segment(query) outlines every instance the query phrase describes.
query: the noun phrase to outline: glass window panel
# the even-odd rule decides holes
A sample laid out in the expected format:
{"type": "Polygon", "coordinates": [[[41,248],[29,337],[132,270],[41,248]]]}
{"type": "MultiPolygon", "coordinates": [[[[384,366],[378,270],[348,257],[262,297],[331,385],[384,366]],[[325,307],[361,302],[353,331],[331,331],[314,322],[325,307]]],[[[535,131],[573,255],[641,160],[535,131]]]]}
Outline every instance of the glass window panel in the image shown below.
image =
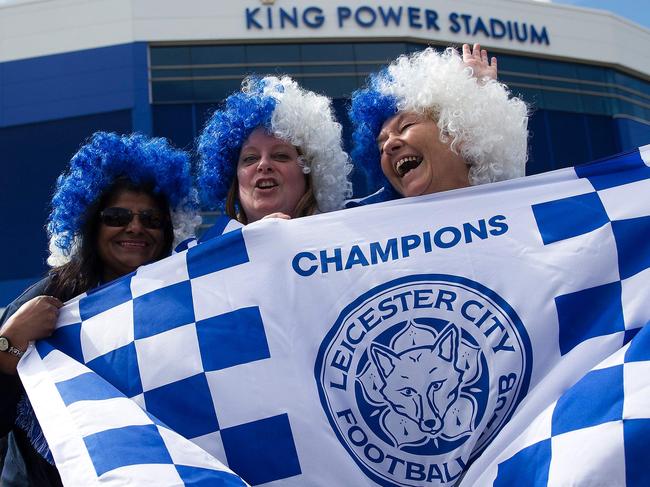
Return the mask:
{"type": "Polygon", "coordinates": [[[580,97],[573,93],[569,93],[545,90],[543,93],[543,108],[551,110],[556,110],[572,112],[582,112],[582,105],[580,97]]]}
{"type": "Polygon", "coordinates": [[[640,92],[647,91],[647,87],[644,87],[644,83],[640,80],[619,72],[615,72],[615,81],[616,83],[640,92]]]}
{"type": "Polygon", "coordinates": [[[301,46],[301,57],[303,62],[322,61],[354,61],[354,45],[347,43],[324,43],[322,44],[306,44],[301,46]]]}
{"type": "Polygon", "coordinates": [[[426,44],[408,43],[407,46],[407,51],[409,54],[421,51],[427,48],[429,46],[426,44]]]}
{"type": "Polygon", "coordinates": [[[157,137],[164,137],[170,139],[176,147],[189,147],[193,142],[194,137],[192,119],[192,105],[188,104],[175,104],[173,105],[156,105],[152,107],[153,131],[153,135],[157,137]]]}
{"type": "Polygon", "coordinates": [[[584,65],[576,65],[576,69],[578,78],[582,80],[601,82],[607,82],[606,69],[601,67],[584,65]]]}
{"type": "Polygon", "coordinates": [[[302,73],[302,66],[284,66],[280,65],[276,66],[258,66],[252,65],[247,68],[248,72],[254,71],[256,74],[264,76],[265,75],[273,75],[278,76],[287,75],[294,76],[302,73]]]}
{"type": "Polygon", "coordinates": [[[378,61],[381,63],[389,63],[400,55],[407,52],[406,45],[405,43],[359,43],[354,46],[356,61],[378,61]]]}
{"type": "Polygon", "coordinates": [[[246,59],[249,64],[261,62],[300,62],[300,44],[269,44],[267,45],[250,45],[246,46],[246,59]]]}
{"type": "Polygon", "coordinates": [[[300,83],[304,88],[332,97],[349,97],[353,91],[358,88],[358,82],[356,74],[355,76],[318,77],[309,78],[309,77],[300,78],[300,83]]]}
{"type": "Polygon", "coordinates": [[[159,65],[187,65],[191,64],[190,47],[150,47],[150,58],[152,66],[159,65]]]}
{"type": "Polygon", "coordinates": [[[194,117],[195,115],[195,124],[197,131],[201,131],[207,121],[212,115],[215,110],[220,107],[221,101],[217,103],[199,103],[195,104],[194,117]]]}
{"type": "Polygon", "coordinates": [[[216,67],[204,68],[198,68],[194,67],[192,71],[193,76],[198,76],[202,77],[209,76],[216,76],[223,77],[223,76],[244,78],[243,77],[247,71],[247,67],[228,67],[220,68],[216,67]]]}
{"type": "Polygon", "coordinates": [[[581,95],[583,108],[586,113],[605,115],[610,115],[612,111],[610,99],[605,97],[589,95],[585,95],[581,95]]]}
{"type": "Polygon", "coordinates": [[[192,69],[151,69],[151,78],[187,78],[192,77],[192,69]]]}
{"type": "Polygon", "coordinates": [[[191,59],[193,64],[245,64],[246,60],[246,56],[245,47],[242,45],[232,45],[228,46],[195,46],[191,48],[191,59]]]}
{"type": "Polygon", "coordinates": [[[645,114],[645,109],[640,106],[625,100],[619,100],[619,109],[622,113],[636,117],[643,118],[645,114]]]}
{"type": "Polygon", "coordinates": [[[497,56],[498,60],[499,70],[527,73],[537,73],[537,64],[534,59],[519,57],[520,56],[502,55],[501,54],[497,56]]]}
{"type": "Polygon", "coordinates": [[[193,81],[193,100],[204,102],[207,101],[219,101],[225,98],[233,92],[239,90],[241,85],[241,80],[237,79],[233,79],[229,80],[197,80],[193,81]]]}
{"type": "Polygon", "coordinates": [[[175,81],[173,82],[152,82],[152,96],[153,102],[168,102],[166,101],[182,102],[191,101],[193,98],[193,94],[192,81],[175,81]]]}
{"type": "Polygon", "coordinates": [[[537,61],[539,74],[550,76],[569,78],[577,78],[576,68],[574,64],[540,59],[537,61]]]}
{"type": "Polygon", "coordinates": [[[541,90],[538,89],[522,87],[511,85],[511,89],[515,95],[523,100],[533,108],[533,109],[542,108],[543,102],[543,98],[541,90]]]}
{"type": "Polygon", "coordinates": [[[356,68],[357,68],[357,74],[361,76],[366,77],[370,74],[379,71],[387,66],[387,64],[358,64],[356,68]]]}
{"type": "Polygon", "coordinates": [[[329,65],[303,66],[302,69],[303,73],[308,74],[322,74],[347,73],[351,75],[356,75],[355,64],[340,64],[338,65],[329,65]]]}

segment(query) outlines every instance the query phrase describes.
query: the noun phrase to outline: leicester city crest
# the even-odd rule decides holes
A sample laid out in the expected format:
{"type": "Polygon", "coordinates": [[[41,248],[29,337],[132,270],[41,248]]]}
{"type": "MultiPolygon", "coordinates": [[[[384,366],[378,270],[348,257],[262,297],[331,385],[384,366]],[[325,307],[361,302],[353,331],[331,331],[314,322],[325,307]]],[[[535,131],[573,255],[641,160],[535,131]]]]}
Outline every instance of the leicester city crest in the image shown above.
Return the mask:
{"type": "Polygon", "coordinates": [[[506,423],[527,391],[532,364],[531,347],[525,328],[512,308],[495,292],[476,282],[458,276],[431,274],[401,278],[384,284],[362,295],[344,309],[321,345],[315,368],[315,374],[323,408],[340,441],[363,471],[376,482],[389,486],[452,485],[457,482],[468,463],[480,453],[506,423]]]}

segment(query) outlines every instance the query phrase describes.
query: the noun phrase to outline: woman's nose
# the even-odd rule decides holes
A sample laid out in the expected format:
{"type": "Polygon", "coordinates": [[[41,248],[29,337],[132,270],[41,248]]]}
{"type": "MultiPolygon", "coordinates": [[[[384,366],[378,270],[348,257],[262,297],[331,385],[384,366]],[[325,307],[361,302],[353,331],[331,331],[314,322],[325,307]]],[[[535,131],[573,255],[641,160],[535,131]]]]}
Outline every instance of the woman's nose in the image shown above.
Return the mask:
{"type": "Polygon", "coordinates": [[[383,152],[390,154],[396,150],[400,149],[403,145],[403,141],[397,136],[388,134],[390,135],[388,137],[384,143],[383,148],[383,152]]]}
{"type": "Polygon", "coordinates": [[[140,216],[138,214],[134,214],[132,219],[128,224],[126,228],[126,231],[132,233],[138,233],[142,232],[143,228],[142,224],[140,220],[140,216]]]}
{"type": "Polygon", "coordinates": [[[260,172],[269,172],[273,170],[273,166],[271,161],[269,157],[265,155],[263,155],[260,159],[257,166],[257,171],[260,172]]]}

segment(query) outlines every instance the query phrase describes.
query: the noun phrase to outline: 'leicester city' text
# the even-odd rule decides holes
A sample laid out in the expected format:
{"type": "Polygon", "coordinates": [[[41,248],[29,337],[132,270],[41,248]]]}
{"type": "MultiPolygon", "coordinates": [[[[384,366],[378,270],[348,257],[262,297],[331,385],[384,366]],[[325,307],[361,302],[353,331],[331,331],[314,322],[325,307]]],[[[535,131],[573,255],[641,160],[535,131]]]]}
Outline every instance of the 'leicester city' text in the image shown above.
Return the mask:
{"type": "Polygon", "coordinates": [[[477,239],[481,240],[505,234],[509,228],[504,215],[495,215],[488,219],[482,219],[472,223],[467,222],[457,226],[446,226],[433,231],[426,231],[420,234],[412,234],[388,239],[384,241],[372,242],[362,245],[354,245],[347,249],[339,247],[312,252],[306,251],[297,253],[292,260],[292,268],[298,275],[308,277],[319,271],[323,274],[333,271],[337,272],[350,269],[356,266],[368,266],[409,257],[413,254],[432,252],[434,248],[447,249],[463,243],[468,245],[477,239]]]}

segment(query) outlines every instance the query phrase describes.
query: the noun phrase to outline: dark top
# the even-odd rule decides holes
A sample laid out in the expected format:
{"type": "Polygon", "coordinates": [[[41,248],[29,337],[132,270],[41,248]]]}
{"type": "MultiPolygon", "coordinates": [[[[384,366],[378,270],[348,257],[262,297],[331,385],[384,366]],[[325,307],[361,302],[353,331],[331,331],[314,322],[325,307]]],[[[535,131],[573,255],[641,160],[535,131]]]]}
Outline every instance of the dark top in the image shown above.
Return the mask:
{"type": "MultiPolygon", "coordinates": [[[[17,404],[24,391],[18,375],[8,375],[0,373],[0,417],[0,437],[4,436],[13,430],[17,446],[25,462],[30,485],[39,487],[62,486],[61,480],[56,468],[47,462],[32,446],[26,433],[15,425],[17,404]]],[[[26,291],[7,306],[0,319],[0,326],[26,302],[37,296],[47,294],[46,290],[52,279],[48,276],[30,287],[26,291]]]]}

